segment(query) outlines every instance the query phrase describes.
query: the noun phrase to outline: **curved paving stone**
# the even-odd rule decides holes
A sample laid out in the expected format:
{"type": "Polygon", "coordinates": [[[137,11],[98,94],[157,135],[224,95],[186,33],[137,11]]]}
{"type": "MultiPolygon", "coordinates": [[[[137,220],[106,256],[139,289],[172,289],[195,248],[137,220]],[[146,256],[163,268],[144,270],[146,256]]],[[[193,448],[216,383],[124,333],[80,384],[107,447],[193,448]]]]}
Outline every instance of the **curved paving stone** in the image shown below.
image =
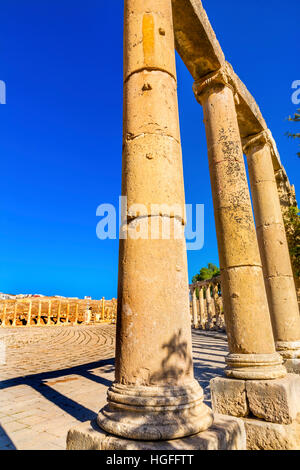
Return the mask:
{"type": "MultiPolygon", "coordinates": [[[[114,377],[115,325],[102,324],[104,325],[36,327],[0,330],[0,342],[6,343],[6,365],[0,365],[0,449],[65,449],[67,432],[70,428],[95,417],[99,410],[106,403],[106,391],[114,377]]],[[[227,353],[226,337],[193,330],[193,349],[195,376],[204,389],[206,402],[210,403],[209,379],[221,374],[225,365],[224,357],[227,353]]]]}

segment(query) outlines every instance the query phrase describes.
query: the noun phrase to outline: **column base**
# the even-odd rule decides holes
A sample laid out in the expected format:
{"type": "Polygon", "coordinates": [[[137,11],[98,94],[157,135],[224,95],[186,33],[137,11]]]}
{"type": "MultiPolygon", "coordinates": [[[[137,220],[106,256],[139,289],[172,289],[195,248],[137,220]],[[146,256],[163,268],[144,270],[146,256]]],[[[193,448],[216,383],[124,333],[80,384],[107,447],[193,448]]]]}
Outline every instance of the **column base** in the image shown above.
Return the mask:
{"type": "Polygon", "coordinates": [[[142,441],[120,438],[107,433],[98,427],[97,422],[86,422],[76,427],[69,430],[67,438],[67,450],[151,450],[164,451],[168,450],[172,451],[181,450],[246,450],[246,435],[243,422],[238,418],[216,415],[214,417],[214,424],[207,430],[189,437],[166,441],[142,441]]]}
{"type": "Polygon", "coordinates": [[[181,386],[133,386],[114,383],[108,391],[108,404],[98,413],[97,423],[106,432],[125,438],[149,441],[175,439],[191,435],[205,430],[210,427],[213,421],[213,417],[211,409],[203,403],[203,391],[196,380],[181,386]]]}
{"type": "Polygon", "coordinates": [[[217,413],[239,417],[243,419],[245,424],[247,437],[247,449],[300,449],[300,377],[294,374],[288,374],[283,379],[265,380],[238,380],[218,377],[210,381],[213,412],[217,413]]]}
{"type": "Polygon", "coordinates": [[[276,350],[283,358],[284,359],[300,359],[300,341],[290,341],[286,342],[282,341],[277,341],[276,344],[276,350]]]}
{"type": "Polygon", "coordinates": [[[300,357],[298,360],[298,358],[296,359],[288,359],[284,360],[284,365],[288,373],[299,374],[300,376],[300,357]]]}
{"type": "Polygon", "coordinates": [[[246,431],[247,441],[247,450],[300,450],[300,422],[294,422],[290,425],[286,425],[267,422],[254,419],[243,419],[246,431]]]}
{"type": "Polygon", "coordinates": [[[286,368],[282,365],[283,361],[279,353],[274,353],[272,354],[229,354],[225,359],[227,366],[225,369],[226,376],[234,379],[257,380],[267,380],[281,378],[286,375],[286,368]]]}

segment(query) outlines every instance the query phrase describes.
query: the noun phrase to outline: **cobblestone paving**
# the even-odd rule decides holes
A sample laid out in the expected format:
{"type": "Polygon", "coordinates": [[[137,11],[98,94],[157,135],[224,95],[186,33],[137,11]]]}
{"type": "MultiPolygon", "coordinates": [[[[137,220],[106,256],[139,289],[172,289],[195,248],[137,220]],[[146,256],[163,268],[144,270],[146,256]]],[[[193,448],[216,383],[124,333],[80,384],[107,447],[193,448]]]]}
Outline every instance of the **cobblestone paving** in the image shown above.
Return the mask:
{"type": "MultiPolygon", "coordinates": [[[[60,450],[65,449],[67,431],[72,426],[94,418],[106,401],[106,391],[114,377],[114,357],[115,325],[107,325],[37,327],[0,330],[0,345],[6,344],[6,364],[0,365],[0,449],[5,450],[19,449],[60,450]]],[[[193,340],[195,375],[204,389],[207,403],[209,399],[209,380],[222,372],[225,365],[224,358],[227,352],[226,336],[208,334],[198,331],[193,331],[193,340]]]]}

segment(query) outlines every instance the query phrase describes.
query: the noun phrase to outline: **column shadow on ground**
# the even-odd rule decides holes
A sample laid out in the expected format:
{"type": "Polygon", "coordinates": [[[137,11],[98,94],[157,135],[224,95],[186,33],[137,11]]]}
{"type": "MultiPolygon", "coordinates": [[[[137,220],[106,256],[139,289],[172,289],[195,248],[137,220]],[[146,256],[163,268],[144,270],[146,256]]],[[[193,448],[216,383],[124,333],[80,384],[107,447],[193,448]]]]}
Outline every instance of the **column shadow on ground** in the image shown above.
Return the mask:
{"type": "MultiPolygon", "coordinates": [[[[114,358],[111,358],[103,360],[50,372],[41,373],[0,381],[0,390],[20,385],[26,385],[31,387],[44,397],[80,422],[89,421],[94,421],[96,417],[96,413],[88,408],[69,398],[52,388],[46,383],[48,380],[73,375],[79,375],[107,387],[111,386],[111,381],[98,375],[94,375],[91,371],[108,365],[111,366],[110,373],[113,369],[114,365],[114,358]]],[[[193,367],[196,380],[198,381],[204,390],[206,403],[210,405],[210,398],[209,383],[211,379],[217,376],[223,375],[225,365],[220,360],[221,354],[214,354],[214,351],[223,352],[225,357],[227,350],[227,344],[225,340],[217,339],[212,342],[207,340],[204,334],[193,333],[193,340],[194,362],[188,364],[188,367],[193,367]],[[211,350],[211,358],[207,358],[202,349],[211,350]],[[200,359],[198,354],[204,354],[206,358],[200,359]]],[[[157,377],[178,377],[184,372],[175,366],[177,362],[174,358],[183,359],[187,353],[187,346],[181,337],[181,332],[167,344],[163,346],[166,351],[166,359],[162,362],[161,367],[156,373],[157,377]],[[170,362],[173,364],[173,368],[168,367],[170,362]]],[[[176,449],[176,442],[170,444],[170,449],[176,449]]],[[[6,434],[8,440],[7,446],[13,446],[12,442],[6,434]]],[[[0,441],[3,435],[0,434],[0,441]]]]}
{"type": "Polygon", "coordinates": [[[94,419],[96,415],[93,411],[87,408],[75,401],[67,397],[51,387],[46,383],[48,380],[73,375],[78,375],[108,387],[111,385],[111,381],[97,375],[92,374],[90,371],[108,365],[114,368],[114,358],[103,360],[60,370],[36,374],[0,381],[0,390],[6,389],[12,387],[23,385],[29,386],[35,390],[48,400],[79,421],[83,422],[85,421],[94,419]]]}
{"type": "Polygon", "coordinates": [[[16,448],[14,444],[6,432],[0,424],[0,449],[3,450],[16,450],[16,448]]]}

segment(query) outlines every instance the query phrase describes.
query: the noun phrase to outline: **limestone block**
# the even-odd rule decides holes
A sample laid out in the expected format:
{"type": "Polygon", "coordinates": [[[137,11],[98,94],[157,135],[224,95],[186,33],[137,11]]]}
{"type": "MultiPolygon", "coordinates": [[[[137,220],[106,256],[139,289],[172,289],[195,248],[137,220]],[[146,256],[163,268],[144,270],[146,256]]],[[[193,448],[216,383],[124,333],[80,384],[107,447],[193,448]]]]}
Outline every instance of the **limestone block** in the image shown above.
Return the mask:
{"type": "Polygon", "coordinates": [[[210,381],[210,385],[212,401],[213,412],[225,415],[229,415],[239,417],[244,417],[249,415],[249,409],[246,397],[246,382],[242,380],[229,379],[221,377],[216,377],[210,381]]]}
{"type": "Polygon", "coordinates": [[[299,422],[294,422],[291,424],[287,425],[271,423],[254,419],[247,419],[243,419],[245,426],[247,438],[247,450],[300,450],[300,426],[299,422]]]}
{"type": "Polygon", "coordinates": [[[285,378],[263,381],[246,381],[246,392],[250,410],[254,416],[269,422],[283,424],[291,424],[297,417],[297,415],[300,411],[300,377],[295,374],[288,374],[285,378]]]}
{"type": "MultiPolygon", "coordinates": [[[[288,359],[284,361],[284,365],[286,368],[288,373],[299,374],[300,376],[300,359],[296,359],[288,359]]],[[[300,398],[299,399],[300,401],[300,398]]]]}
{"type": "Polygon", "coordinates": [[[95,422],[85,422],[75,428],[71,428],[68,433],[67,440],[67,450],[171,450],[246,450],[246,435],[243,421],[238,418],[216,415],[214,423],[208,430],[192,436],[180,439],[176,439],[169,441],[154,441],[156,442],[128,440],[110,435],[99,428],[95,422]]]}
{"type": "Polygon", "coordinates": [[[200,1],[188,0],[172,0],[173,15],[174,21],[174,31],[177,50],[194,79],[196,79],[220,68],[221,65],[225,63],[225,57],[204,9],[200,1]]]}

